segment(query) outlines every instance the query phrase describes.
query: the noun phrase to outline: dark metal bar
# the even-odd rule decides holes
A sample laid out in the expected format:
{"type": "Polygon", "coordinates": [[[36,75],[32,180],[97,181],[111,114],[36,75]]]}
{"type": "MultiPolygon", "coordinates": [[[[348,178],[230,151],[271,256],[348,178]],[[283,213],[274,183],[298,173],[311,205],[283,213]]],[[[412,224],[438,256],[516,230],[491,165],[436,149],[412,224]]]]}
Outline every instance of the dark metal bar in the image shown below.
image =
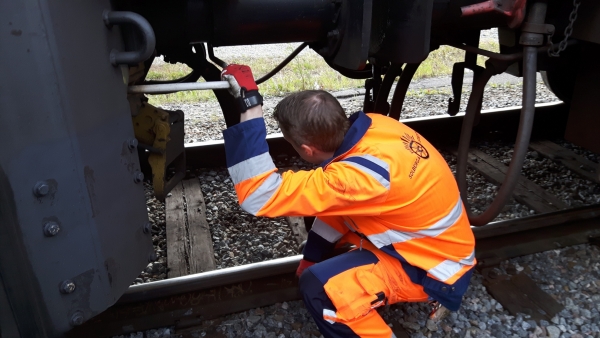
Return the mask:
{"type": "Polygon", "coordinates": [[[207,49],[209,59],[222,68],[225,68],[229,65],[226,62],[218,58],[214,55],[213,47],[212,44],[208,44],[207,49]]]}
{"type": "Polygon", "coordinates": [[[379,91],[376,98],[374,111],[380,113],[387,115],[389,114],[390,106],[387,100],[393,84],[396,78],[402,74],[402,64],[392,64],[389,68],[385,75],[379,91]]]}
{"type": "Polygon", "coordinates": [[[400,118],[402,108],[406,95],[410,83],[421,63],[408,63],[406,64],[398,82],[393,96],[391,105],[389,113],[389,116],[395,119],[399,120],[400,118]]]}

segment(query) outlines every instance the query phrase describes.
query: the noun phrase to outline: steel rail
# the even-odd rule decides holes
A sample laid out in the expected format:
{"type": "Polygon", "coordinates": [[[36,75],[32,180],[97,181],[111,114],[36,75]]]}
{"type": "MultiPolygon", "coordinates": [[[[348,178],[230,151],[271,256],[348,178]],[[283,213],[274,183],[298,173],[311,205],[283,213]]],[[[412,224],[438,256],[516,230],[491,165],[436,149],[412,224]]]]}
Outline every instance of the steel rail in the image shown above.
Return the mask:
{"type": "MultiPolygon", "coordinates": [[[[442,145],[458,144],[464,113],[460,113],[455,116],[443,115],[402,120],[402,122],[416,131],[432,143],[442,145]]],[[[562,102],[541,103],[535,106],[535,117],[532,135],[539,138],[549,138],[564,135],[568,112],[568,106],[562,102]]],[[[510,136],[516,134],[516,126],[519,120],[521,112],[521,106],[482,111],[478,124],[473,131],[473,139],[487,135],[491,132],[496,134],[503,133],[510,136]]],[[[186,160],[189,168],[198,168],[221,167],[226,166],[224,144],[222,140],[190,143],[185,144],[186,160]]],[[[267,140],[271,157],[298,155],[293,147],[280,134],[267,135],[267,140]]]]}
{"type": "MultiPolygon", "coordinates": [[[[70,332],[67,336],[78,337],[100,337],[117,335],[160,327],[175,325],[179,328],[199,325],[205,320],[253,308],[270,305],[280,302],[300,299],[294,272],[300,255],[281,259],[160,281],[138,286],[132,286],[122,298],[111,308],[70,332]]],[[[592,238],[600,236],[600,205],[584,207],[512,220],[497,222],[473,229],[476,239],[476,254],[479,269],[495,265],[506,259],[588,242],[592,238]]]]}

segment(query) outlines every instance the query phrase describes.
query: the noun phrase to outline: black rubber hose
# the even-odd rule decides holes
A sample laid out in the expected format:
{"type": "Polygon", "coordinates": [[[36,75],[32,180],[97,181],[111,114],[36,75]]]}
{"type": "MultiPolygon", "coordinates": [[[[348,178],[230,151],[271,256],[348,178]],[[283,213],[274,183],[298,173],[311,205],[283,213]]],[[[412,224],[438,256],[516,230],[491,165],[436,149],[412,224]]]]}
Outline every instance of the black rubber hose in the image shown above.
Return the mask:
{"type": "Polygon", "coordinates": [[[277,73],[296,57],[307,45],[308,47],[308,43],[303,43],[298,47],[285,59],[278,65],[275,68],[265,75],[257,80],[256,79],[256,84],[258,85],[266,81],[276,74],[277,73]]]}
{"type": "Polygon", "coordinates": [[[481,86],[477,86],[473,91],[469,100],[460,138],[457,165],[457,176],[462,198],[465,204],[471,225],[476,226],[484,225],[490,222],[499,214],[506,203],[512,196],[514,189],[520,178],[520,173],[527,152],[534,119],[536,90],[537,48],[532,46],[525,46],[524,50],[523,71],[523,89],[522,110],[515,148],[505,179],[491,205],[482,213],[475,216],[468,207],[467,198],[466,167],[471,133],[473,124],[485,84],[494,73],[486,70],[479,80],[485,83],[481,86]]]}

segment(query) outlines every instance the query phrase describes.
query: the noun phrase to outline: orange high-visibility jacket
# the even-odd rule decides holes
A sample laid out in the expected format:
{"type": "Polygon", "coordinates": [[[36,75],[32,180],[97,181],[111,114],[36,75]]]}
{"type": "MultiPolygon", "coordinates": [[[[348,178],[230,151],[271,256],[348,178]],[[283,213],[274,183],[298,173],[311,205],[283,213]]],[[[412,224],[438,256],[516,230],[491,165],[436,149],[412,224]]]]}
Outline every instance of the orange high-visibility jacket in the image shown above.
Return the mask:
{"type": "Polygon", "coordinates": [[[474,238],[455,180],[446,162],[433,146],[412,129],[398,121],[382,115],[359,112],[351,116],[352,125],[346,134],[343,142],[332,158],[315,170],[294,172],[290,171],[279,174],[268,152],[264,119],[253,119],[224,130],[227,163],[242,209],[257,216],[310,215],[318,216],[310,232],[304,252],[305,259],[316,262],[320,261],[344,235],[351,232],[368,241],[381,250],[399,259],[413,282],[422,285],[426,293],[451,310],[457,310],[468,285],[472,269],[475,263],[474,238]]]}

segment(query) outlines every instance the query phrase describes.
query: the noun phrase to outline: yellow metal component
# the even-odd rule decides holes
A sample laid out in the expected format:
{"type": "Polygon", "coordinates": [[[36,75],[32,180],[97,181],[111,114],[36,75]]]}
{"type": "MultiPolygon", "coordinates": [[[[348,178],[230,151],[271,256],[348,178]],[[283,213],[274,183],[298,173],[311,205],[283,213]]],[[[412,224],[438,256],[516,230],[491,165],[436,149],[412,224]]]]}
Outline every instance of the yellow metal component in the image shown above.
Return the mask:
{"type": "Polygon", "coordinates": [[[156,195],[160,196],[164,195],[166,159],[167,142],[171,139],[169,137],[170,131],[169,114],[165,111],[151,105],[146,102],[142,102],[138,115],[133,117],[134,131],[136,137],[140,143],[152,146],[151,152],[148,158],[148,161],[152,169],[154,190],[156,195]]]}
{"type": "MultiPolygon", "coordinates": [[[[185,160],[184,133],[184,115],[182,111],[167,111],[148,104],[148,99],[142,94],[131,94],[127,96],[129,101],[133,123],[135,136],[138,141],[138,147],[145,150],[141,153],[140,160],[146,159],[152,172],[152,181],[156,198],[163,201],[168,192],[182,180],[186,173],[185,160]],[[167,167],[168,169],[169,180],[167,180],[167,167]]],[[[129,67],[129,85],[141,84],[146,75],[146,70],[144,62],[137,65],[129,67]]]]}

